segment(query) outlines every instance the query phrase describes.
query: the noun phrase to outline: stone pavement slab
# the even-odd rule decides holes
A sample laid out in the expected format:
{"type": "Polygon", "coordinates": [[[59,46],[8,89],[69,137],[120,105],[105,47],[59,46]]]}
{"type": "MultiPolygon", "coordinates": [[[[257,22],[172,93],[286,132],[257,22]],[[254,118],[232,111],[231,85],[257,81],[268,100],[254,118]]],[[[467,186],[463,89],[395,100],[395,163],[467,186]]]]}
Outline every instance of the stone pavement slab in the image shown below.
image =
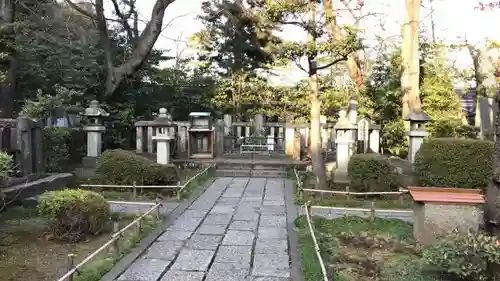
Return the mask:
{"type": "Polygon", "coordinates": [[[119,277],[119,281],[261,281],[291,281],[291,276],[287,228],[287,221],[284,184],[285,179],[267,178],[226,178],[217,178],[178,218],[149,248],[142,257],[137,260],[119,277]]]}

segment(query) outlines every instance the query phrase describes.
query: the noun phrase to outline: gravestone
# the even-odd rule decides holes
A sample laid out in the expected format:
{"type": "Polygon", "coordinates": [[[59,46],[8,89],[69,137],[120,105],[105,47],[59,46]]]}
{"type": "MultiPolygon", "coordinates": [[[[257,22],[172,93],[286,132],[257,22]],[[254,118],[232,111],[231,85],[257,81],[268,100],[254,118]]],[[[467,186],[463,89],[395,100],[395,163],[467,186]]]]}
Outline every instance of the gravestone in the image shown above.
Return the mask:
{"type": "Polygon", "coordinates": [[[369,132],[370,122],[365,118],[361,118],[358,123],[357,126],[358,140],[359,146],[358,148],[360,153],[366,153],[368,152],[369,142],[369,132]]]}

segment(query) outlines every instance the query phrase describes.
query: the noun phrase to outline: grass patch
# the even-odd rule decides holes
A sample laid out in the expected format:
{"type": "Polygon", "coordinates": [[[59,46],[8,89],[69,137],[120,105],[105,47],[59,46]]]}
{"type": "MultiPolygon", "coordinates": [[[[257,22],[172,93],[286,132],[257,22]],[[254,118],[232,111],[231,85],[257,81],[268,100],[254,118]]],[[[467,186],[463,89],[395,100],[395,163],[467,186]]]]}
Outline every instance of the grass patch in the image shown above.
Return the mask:
{"type": "MultiPolygon", "coordinates": [[[[335,270],[334,281],[358,281],[363,280],[386,281],[434,281],[440,279],[433,276],[423,275],[419,262],[419,252],[415,246],[412,237],[412,226],[408,223],[398,220],[377,218],[373,221],[363,218],[352,216],[348,216],[332,220],[320,217],[313,217],[313,223],[324,262],[327,267],[332,266],[335,270]]],[[[299,216],[295,222],[299,232],[299,241],[302,258],[303,273],[306,281],[314,281],[323,280],[321,269],[316,254],[305,216],[299,216]]]]}
{"type": "MultiPolygon", "coordinates": [[[[68,254],[76,254],[75,264],[77,264],[111,238],[111,227],[101,235],[90,237],[85,241],[75,244],[51,240],[45,219],[39,216],[35,209],[18,207],[13,207],[0,214],[0,280],[11,281],[23,280],[38,281],[56,280],[66,273],[68,254]]],[[[131,251],[140,240],[151,232],[161,221],[152,216],[142,222],[143,230],[138,236],[133,226],[120,241],[121,256],[117,258],[113,257],[110,252],[105,250],[86,265],[74,279],[80,281],[98,281],[105,273],[111,269],[122,256],[131,251]]],[[[136,215],[126,215],[114,213],[110,217],[110,226],[114,220],[122,227],[134,220],[136,215]]]]}

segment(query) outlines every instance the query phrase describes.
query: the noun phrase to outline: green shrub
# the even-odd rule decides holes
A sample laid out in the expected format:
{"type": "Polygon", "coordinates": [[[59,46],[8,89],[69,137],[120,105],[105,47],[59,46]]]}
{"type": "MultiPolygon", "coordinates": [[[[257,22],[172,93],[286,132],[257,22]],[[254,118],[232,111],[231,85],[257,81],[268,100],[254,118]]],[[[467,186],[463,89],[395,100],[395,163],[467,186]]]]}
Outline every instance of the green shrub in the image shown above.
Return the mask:
{"type": "Polygon", "coordinates": [[[422,260],[427,267],[427,270],[449,276],[451,280],[468,280],[472,281],[493,280],[488,269],[488,265],[492,266],[496,266],[500,265],[500,245],[497,241],[498,238],[479,233],[477,234],[470,233],[466,234],[455,232],[441,239],[435,244],[423,249],[422,260]]]}
{"type": "Polygon", "coordinates": [[[6,152],[4,152],[0,151],[0,178],[1,178],[8,176],[12,171],[13,173],[14,163],[13,157],[6,152]]]}
{"type": "Polygon", "coordinates": [[[69,128],[57,127],[55,128],[46,128],[43,132],[44,141],[43,142],[44,150],[43,154],[45,171],[50,173],[53,172],[62,172],[71,171],[74,164],[79,163],[83,155],[84,149],[84,131],[69,128]]]}
{"type": "Polygon", "coordinates": [[[80,241],[89,235],[97,235],[103,231],[110,216],[110,210],[109,205],[101,195],[91,191],[75,189],[64,189],[66,190],[46,192],[41,196],[41,200],[38,206],[39,213],[49,219],[50,229],[55,238],[76,242],[74,241],[80,241]]]}
{"type": "Polygon", "coordinates": [[[356,154],[351,157],[348,166],[348,174],[352,191],[361,192],[371,192],[384,191],[397,190],[400,185],[400,175],[395,172],[387,157],[374,153],[368,153],[366,154],[356,154]]]}
{"type": "Polygon", "coordinates": [[[432,137],[440,138],[449,137],[469,138],[476,139],[479,133],[479,129],[473,126],[468,125],[464,125],[461,120],[455,119],[449,120],[448,118],[443,120],[436,120],[432,122],[428,129],[432,137]]]}
{"type": "Polygon", "coordinates": [[[134,182],[141,185],[169,185],[176,184],[180,178],[178,170],[175,165],[161,165],[146,158],[138,155],[133,152],[118,149],[116,150],[107,150],[100,156],[97,167],[96,172],[100,180],[112,184],[131,184],[134,182]]]}
{"type": "Polygon", "coordinates": [[[492,174],[493,156],[494,149],[493,143],[489,141],[469,139],[439,138],[432,138],[423,143],[420,149],[417,153],[414,165],[414,171],[416,178],[421,186],[440,187],[467,188],[483,188],[487,186],[488,181],[492,174]]]}
{"type": "Polygon", "coordinates": [[[407,140],[407,131],[404,126],[404,122],[399,118],[389,122],[382,125],[381,138],[381,144],[382,150],[384,154],[388,154],[402,158],[406,158],[408,152],[407,149],[408,145],[407,140]]]}

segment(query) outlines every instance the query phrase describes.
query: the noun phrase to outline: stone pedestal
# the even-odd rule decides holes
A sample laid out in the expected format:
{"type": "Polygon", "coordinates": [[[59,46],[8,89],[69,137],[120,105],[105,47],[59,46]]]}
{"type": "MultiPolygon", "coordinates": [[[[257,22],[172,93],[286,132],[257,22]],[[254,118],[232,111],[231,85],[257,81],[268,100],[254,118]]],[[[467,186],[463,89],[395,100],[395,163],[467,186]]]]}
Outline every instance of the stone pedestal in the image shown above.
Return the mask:
{"type": "Polygon", "coordinates": [[[157,145],[157,153],[156,151],[157,158],[157,162],[158,164],[162,164],[164,165],[169,164],[170,160],[170,142],[172,139],[172,137],[167,135],[155,135],[157,136],[153,136],[153,140],[155,140],[157,145]]]}
{"type": "Polygon", "coordinates": [[[429,136],[429,133],[423,129],[419,129],[421,130],[412,130],[408,133],[409,139],[408,156],[408,160],[413,164],[415,160],[415,156],[423,142],[425,138],[429,136]]]}
{"type": "Polygon", "coordinates": [[[105,126],[95,125],[87,126],[83,127],[83,131],[87,132],[87,155],[82,159],[84,167],[94,167],[98,157],[101,155],[102,149],[102,135],[105,130],[105,126]]]}
{"type": "Polygon", "coordinates": [[[354,141],[345,139],[341,139],[336,141],[336,155],[337,169],[339,170],[346,171],[347,173],[347,168],[349,160],[353,153],[353,149],[354,141]]]}

